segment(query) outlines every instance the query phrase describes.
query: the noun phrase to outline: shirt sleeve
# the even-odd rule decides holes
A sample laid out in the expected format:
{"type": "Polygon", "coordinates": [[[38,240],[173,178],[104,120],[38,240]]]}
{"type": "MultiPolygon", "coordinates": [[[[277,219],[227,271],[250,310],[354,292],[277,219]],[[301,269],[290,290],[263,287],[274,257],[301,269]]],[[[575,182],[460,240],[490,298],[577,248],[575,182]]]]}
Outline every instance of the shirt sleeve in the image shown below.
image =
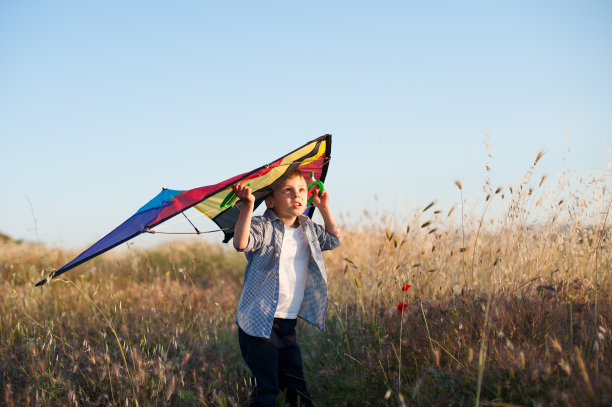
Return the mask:
{"type": "Polygon", "coordinates": [[[324,226],[314,222],[312,222],[316,234],[318,239],[321,250],[322,251],[330,250],[334,249],[340,245],[340,241],[337,237],[325,230],[324,226]]]}
{"type": "Polygon", "coordinates": [[[250,252],[259,250],[261,248],[264,238],[264,220],[259,216],[257,217],[253,217],[251,221],[251,225],[249,233],[249,237],[247,245],[244,249],[235,249],[239,252],[250,252]]]}

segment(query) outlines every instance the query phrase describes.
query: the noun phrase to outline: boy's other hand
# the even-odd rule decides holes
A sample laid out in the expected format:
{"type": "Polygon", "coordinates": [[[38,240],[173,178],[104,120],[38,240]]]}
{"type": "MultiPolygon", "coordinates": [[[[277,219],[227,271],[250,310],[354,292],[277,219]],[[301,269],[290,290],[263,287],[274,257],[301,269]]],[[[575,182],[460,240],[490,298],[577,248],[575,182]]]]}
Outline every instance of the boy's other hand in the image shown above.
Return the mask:
{"type": "Polygon", "coordinates": [[[231,186],[237,198],[245,204],[251,204],[255,202],[255,198],[252,193],[251,188],[243,184],[239,183],[231,186]]]}
{"type": "Polygon", "coordinates": [[[315,206],[320,209],[328,209],[329,207],[329,195],[327,191],[328,190],[319,191],[319,190],[318,186],[315,186],[316,189],[313,196],[313,201],[312,201],[315,206]]]}

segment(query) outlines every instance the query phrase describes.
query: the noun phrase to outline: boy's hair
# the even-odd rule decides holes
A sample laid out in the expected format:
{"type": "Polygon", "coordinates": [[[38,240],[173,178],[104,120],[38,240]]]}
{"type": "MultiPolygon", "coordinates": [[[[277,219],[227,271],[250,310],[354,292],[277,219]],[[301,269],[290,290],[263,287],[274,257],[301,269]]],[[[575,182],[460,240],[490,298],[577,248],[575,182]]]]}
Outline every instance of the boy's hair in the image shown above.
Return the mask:
{"type": "MultiPolygon", "coordinates": [[[[282,181],[288,180],[294,178],[300,178],[306,182],[308,185],[308,183],[305,177],[301,171],[301,170],[297,169],[297,168],[283,178],[282,181]]],[[[268,195],[270,195],[277,189],[282,185],[282,182],[277,182],[273,189],[271,189],[268,195]]]]}
{"type": "Polygon", "coordinates": [[[306,179],[301,170],[297,169],[294,170],[289,174],[285,177],[285,180],[291,179],[296,177],[301,178],[305,181],[306,181],[306,179]]]}

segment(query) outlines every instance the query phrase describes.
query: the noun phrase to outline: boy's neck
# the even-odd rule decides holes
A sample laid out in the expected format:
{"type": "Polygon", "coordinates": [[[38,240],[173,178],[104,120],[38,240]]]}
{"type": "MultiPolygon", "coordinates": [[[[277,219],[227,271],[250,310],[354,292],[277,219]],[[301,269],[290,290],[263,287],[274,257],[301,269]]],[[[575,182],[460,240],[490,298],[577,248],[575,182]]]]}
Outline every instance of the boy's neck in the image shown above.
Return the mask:
{"type": "Polygon", "coordinates": [[[279,216],[273,208],[270,210],[274,211],[278,218],[288,227],[292,228],[296,228],[300,226],[297,216],[289,216],[287,217],[279,216]]]}

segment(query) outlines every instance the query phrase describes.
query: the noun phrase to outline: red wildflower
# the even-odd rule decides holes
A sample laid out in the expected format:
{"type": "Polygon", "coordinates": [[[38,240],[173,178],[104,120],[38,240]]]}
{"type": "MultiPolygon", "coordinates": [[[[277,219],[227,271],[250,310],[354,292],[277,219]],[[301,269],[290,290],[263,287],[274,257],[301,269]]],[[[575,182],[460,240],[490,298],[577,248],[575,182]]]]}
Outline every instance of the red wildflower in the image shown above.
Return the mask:
{"type": "Polygon", "coordinates": [[[407,284],[406,284],[402,287],[402,291],[407,292],[411,287],[411,285],[407,284]]]}
{"type": "Polygon", "coordinates": [[[398,314],[402,314],[406,308],[407,308],[409,304],[405,303],[399,303],[397,307],[398,313],[398,314]]]}

